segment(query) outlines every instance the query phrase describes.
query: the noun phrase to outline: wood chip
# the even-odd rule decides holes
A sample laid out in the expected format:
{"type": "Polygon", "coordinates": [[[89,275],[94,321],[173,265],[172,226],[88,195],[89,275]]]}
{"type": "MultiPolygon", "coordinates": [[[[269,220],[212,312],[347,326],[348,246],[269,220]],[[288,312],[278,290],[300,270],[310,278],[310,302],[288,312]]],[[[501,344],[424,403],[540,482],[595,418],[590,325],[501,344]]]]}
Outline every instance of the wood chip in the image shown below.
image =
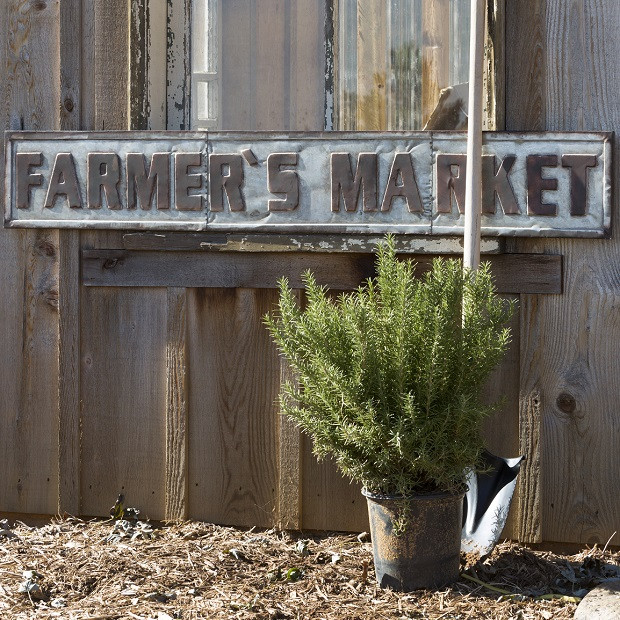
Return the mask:
{"type": "Polygon", "coordinates": [[[316,617],[331,620],[407,617],[450,618],[454,617],[571,619],[577,606],[569,595],[592,588],[597,582],[620,575],[620,553],[594,548],[573,556],[527,549],[513,543],[503,543],[486,559],[463,557],[463,568],[477,582],[463,578],[453,585],[440,591],[420,591],[404,594],[378,588],[374,576],[371,545],[365,536],[295,533],[238,529],[197,522],[152,525],[152,538],[108,540],[115,527],[113,521],[83,521],[74,519],[54,521],[34,529],[21,524],[9,524],[16,537],[2,539],[0,547],[0,617],[19,620],[33,618],[71,618],[75,620],[114,620],[118,618],[165,620],[181,617],[228,619],[316,617]],[[50,596],[49,601],[32,601],[18,590],[24,571],[36,571],[50,596]],[[294,568],[301,576],[296,582],[286,578],[294,568]],[[50,601],[63,599],[64,607],[56,611],[50,601]],[[494,588],[511,594],[501,596],[494,588]],[[564,596],[550,599],[551,593],[564,596]],[[330,561],[337,554],[337,564],[330,561]]]}

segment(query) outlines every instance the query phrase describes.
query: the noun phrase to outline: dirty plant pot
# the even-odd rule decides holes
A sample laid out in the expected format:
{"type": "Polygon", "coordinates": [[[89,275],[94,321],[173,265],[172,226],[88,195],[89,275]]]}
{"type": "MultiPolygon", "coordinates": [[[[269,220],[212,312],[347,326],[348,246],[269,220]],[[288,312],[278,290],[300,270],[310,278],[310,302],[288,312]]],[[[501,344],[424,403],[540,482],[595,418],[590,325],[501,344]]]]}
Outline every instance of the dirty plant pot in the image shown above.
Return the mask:
{"type": "Polygon", "coordinates": [[[375,569],[377,581],[381,587],[387,587],[400,591],[410,591],[422,588],[439,588],[457,580],[459,575],[460,546],[464,494],[446,494],[420,495],[405,499],[397,497],[373,494],[365,490],[361,491],[367,499],[375,569]],[[404,531],[398,534],[394,531],[394,522],[403,509],[403,501],[407,507],[408,514],[404,531]]]}

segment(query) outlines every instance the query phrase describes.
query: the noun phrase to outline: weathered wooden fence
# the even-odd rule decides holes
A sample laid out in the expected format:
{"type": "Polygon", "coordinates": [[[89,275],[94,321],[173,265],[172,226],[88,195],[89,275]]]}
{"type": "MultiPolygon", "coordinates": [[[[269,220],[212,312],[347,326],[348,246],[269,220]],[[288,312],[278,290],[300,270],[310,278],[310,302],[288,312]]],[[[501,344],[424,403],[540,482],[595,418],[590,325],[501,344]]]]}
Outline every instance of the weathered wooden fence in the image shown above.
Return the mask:
{"type": "MultiPolygon", "coordinates": [[[[373,261],[368,254],[262,251],[265,244],[187,234],[0,230],[1,281],[0,448],[0,511],[16,513],[105,515],[119,492],[153,519],[191,517],[229,524],[360,530],[366,527],[365,507],[358,490],[340,478],[329,463],[317,464],[306,439],[277,414],[275,399],[286,368],[280,361],[260,320],[275,300],[273,273],[295,275],[310,261],[336,287],[347,288],[369,273],[373,261]]],[[[496,247],[509,252],[491,255],[503,292],[521,296],[513,347],[489,388],[489,396],[505,394],[505,407],[488,425],[490,449],[506,454],[528,453],[508,534],[525,541],[605,542],[620,524],[620,473],[613,465],[620,446],[620,384],[615,367],[620,331],[618,316],[620,245],[613,240],[512,240],[496,247]]],[[[1,114],[6,129],[120,129],[128,127],[129,25],[127,0],[4,1],[0,6],[0,32],[8,33],[0,46],[1,114]]],[[[506,3],[506,128],[514,130],[616,130],[620,125],[620,101],[617,97],[620,7],[615,0],[528,0],[506,3]]],[[[299,87],[299,101],[287,101],[302,130],[323,127],[322,71],[299,87]]],[[[273,108],[256,104],[251,110],[256,128],[271,128],[273,108]]],[[[243,93],[225,109],[231,126],[243,93]]],[[[302,26],[304,6],[316,5],[296,0],[294,16],[302,26]]],[[[323,32],[300,29],[321,46],[323,32]]],[[[232,46],[237,70],[243,70],[243,55],[232,46]]],[[[262,0],[261,8],[268,11],[277,0],[262,0]]],[[[272,75],[285,76],[284,67],[275,67],[272,75]]]]}

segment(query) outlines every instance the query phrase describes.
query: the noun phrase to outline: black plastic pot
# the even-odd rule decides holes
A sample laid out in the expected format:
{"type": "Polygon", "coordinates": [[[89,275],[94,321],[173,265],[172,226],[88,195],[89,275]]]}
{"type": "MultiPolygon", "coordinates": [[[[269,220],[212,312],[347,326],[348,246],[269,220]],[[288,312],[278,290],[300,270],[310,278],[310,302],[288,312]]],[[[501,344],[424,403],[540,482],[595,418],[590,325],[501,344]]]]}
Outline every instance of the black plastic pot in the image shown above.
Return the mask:
{"type": "Polygon", "coordinates": [[[422,588],[439,588],[458,580],[459,572],[463,504],[463,494],[454,495],[444,494],[417,496],[405,499],[391,496],[375,495],[363,490],[363,494],[367,498],[376,577],[380,586],[402,591],[410,591],[422,588]],[[402,517],[404,503],[406,503],[406,519],[404,531],[397,534],[394,525],[398,517],[402,517]]]}

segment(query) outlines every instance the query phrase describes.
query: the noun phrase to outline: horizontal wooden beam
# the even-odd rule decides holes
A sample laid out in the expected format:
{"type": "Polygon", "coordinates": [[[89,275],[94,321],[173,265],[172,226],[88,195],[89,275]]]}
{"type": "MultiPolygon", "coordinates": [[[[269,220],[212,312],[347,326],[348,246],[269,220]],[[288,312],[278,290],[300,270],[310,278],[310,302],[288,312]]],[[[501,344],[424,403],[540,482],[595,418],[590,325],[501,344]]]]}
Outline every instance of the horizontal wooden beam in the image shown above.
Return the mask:
{"type": "MultiPolygon", "coordinates": [[[[349,290],[357,288],[365,279],[374,275],[374,255],[365,253],[333,254],[299,253],[171,252],[117,250],[82,250],[82,283],[87,286],[219,288],[276,288],[279,277],[286,277],[293,288],[302,288],[302,274],[308,270],[313,272],[317,281],[334,289],[349,290]]],[[[517,294],[562,293],[562,257],[557,255],[503,254],[488,256],[495,279],[498,292],[517,294]]],[[[415,256],[418,272],[422,273],[430,268],[432,256],[415,256]]]]}
{"type": "MultiPolygon", "coordinates": [[[[300,234],[296,235],[279,234],[204,232],[128,232],[123,234],[123,248],[131,250],[206,251],[286,252],[312,252],[329,253],[352,252],[361,253],[374,251],[377,245],[386,239],[383,235],[300,234]]],[[[420,235],[394,235],[397,251],[406,253],[427,254],[463,254],[463,237],[455,237],[420,235]]],[[[505,237],[486,237],[481,239],[481,253],[486,254],[499,254],[505,250],[505,237]]]]}

